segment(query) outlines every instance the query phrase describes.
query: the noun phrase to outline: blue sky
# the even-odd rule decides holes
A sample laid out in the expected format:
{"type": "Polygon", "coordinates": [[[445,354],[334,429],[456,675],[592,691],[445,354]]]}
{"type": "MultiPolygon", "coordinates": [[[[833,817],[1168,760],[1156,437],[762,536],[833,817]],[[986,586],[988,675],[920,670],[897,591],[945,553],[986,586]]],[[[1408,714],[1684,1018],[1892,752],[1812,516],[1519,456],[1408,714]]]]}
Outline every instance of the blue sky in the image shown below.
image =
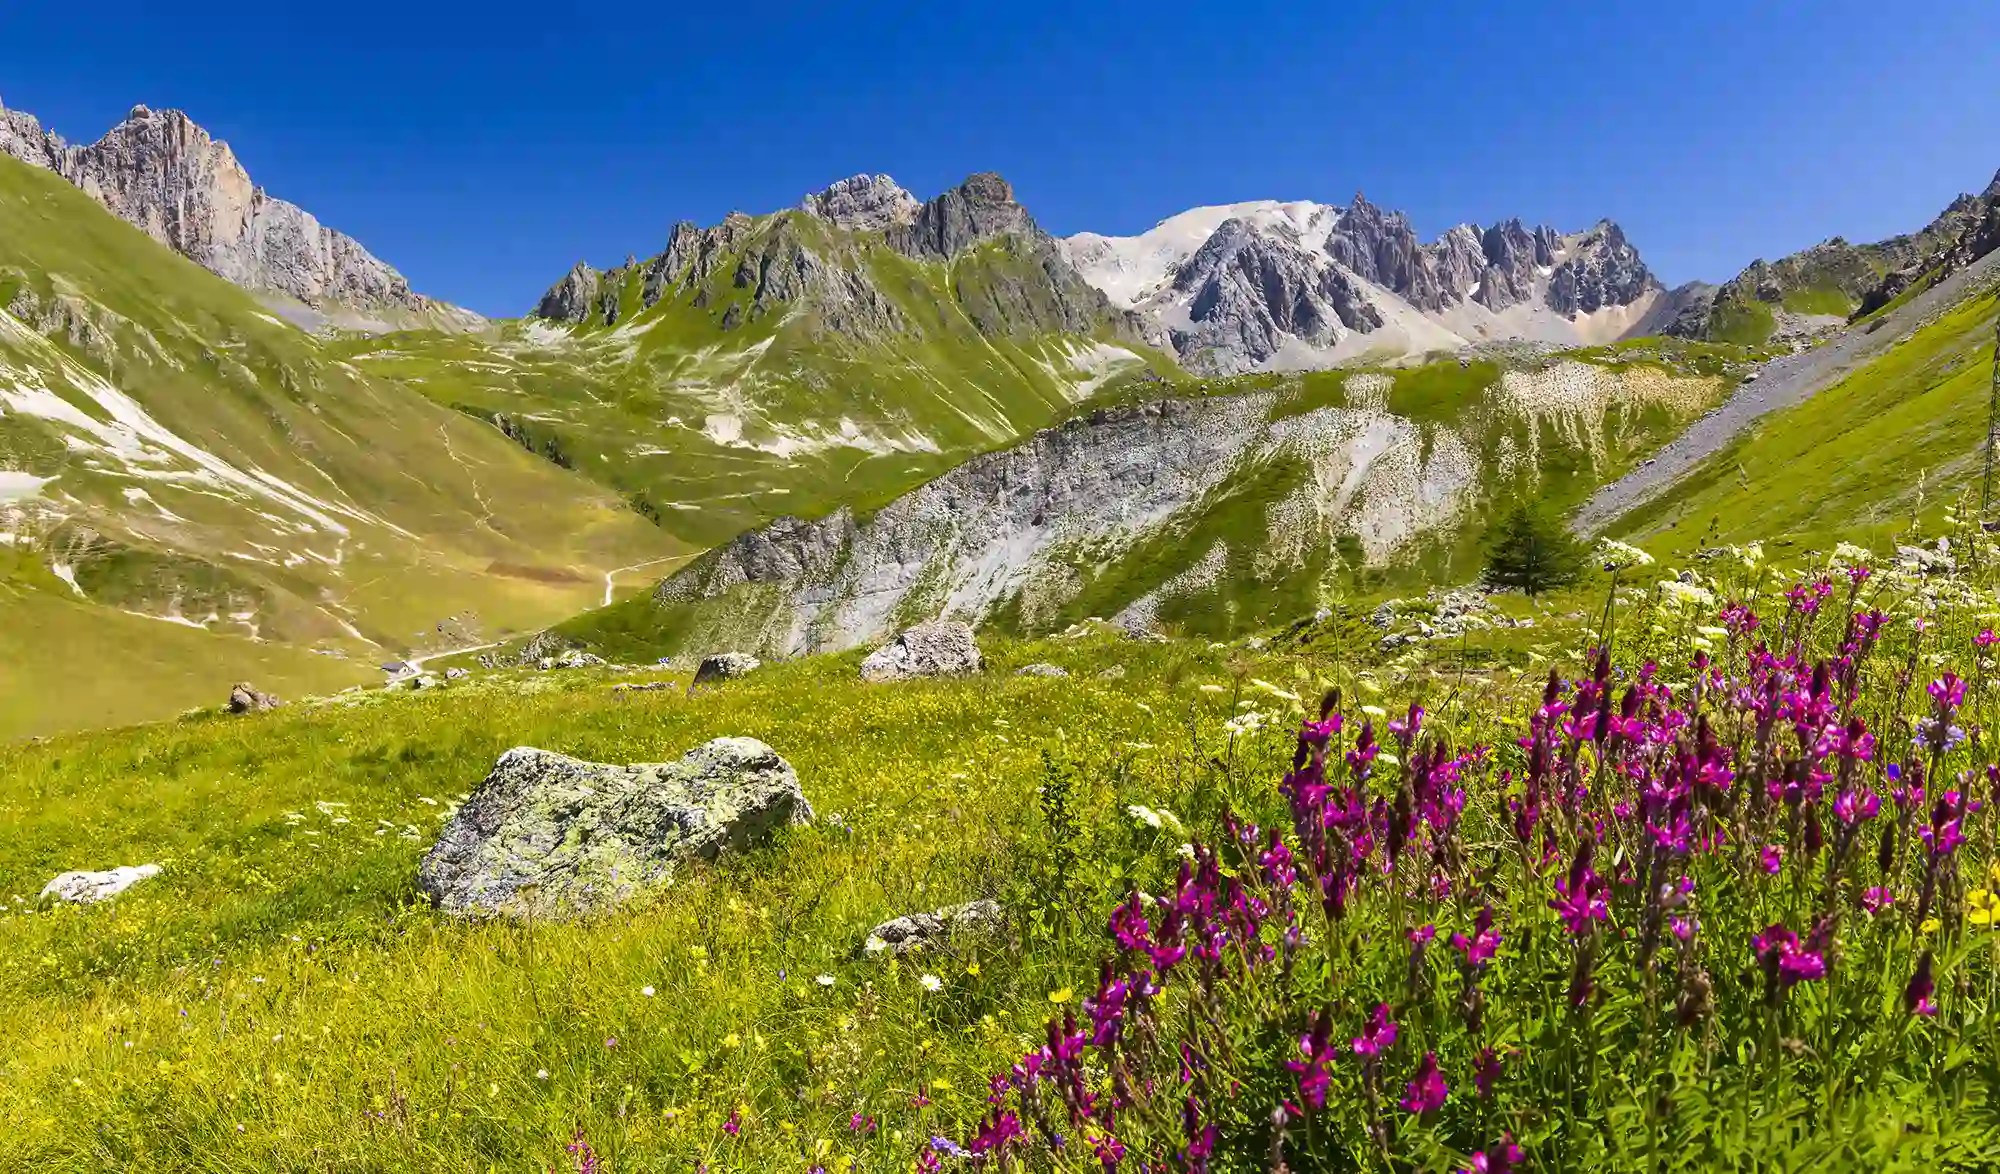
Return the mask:
{"type": "Polygon", "coordinates": [[[355,236],[427,292],[492,314],[518,314],[579,257],[604,264],[659,250],[673,221],[773,210],[844,174],[885,170],[925,197],[978,170],[999,170],[1050,231],[1136,232],[1189,205],[1257,198],[1346,200],[1356,191],[1409,213],[1427,237],[1457,222],[1516,216],[1574,229],[1606,216],[1619,220],[1664,280],[1724,279],[1757,255],[1774,257],[1834,234],[1866,240],[1921,226],[1959,191],[1982,189],[2000,162],[2000,3],[1984,2],[1650,3],[1215,4],[823,4],[560,5],[556,3],[261,5],[189,18],[184,7],[107,0],[93,5],[9,5],[0,42],[0,98],[74,139],[93,139],[135,103],[180,107],[234,146],[257,182],[355,236]]]}

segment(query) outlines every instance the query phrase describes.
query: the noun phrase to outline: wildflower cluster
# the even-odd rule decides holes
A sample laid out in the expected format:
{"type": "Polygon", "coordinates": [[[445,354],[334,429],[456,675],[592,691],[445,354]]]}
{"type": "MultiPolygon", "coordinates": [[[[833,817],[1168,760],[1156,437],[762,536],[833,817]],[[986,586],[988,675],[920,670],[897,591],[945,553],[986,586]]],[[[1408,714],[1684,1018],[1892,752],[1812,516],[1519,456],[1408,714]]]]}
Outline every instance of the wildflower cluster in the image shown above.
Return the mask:
{"type": "Polygon", "coordinates": [[[1037,1155],[1118,1168],[1207,1170],[1218,1153],[1259,1155],[1269,1167],[1609,1168],[1676,1135],[1695,1147],[1720,1145],[1703,1122],[1731,1098],[1762,1113],[1795,1096],[1810,1114],[1866,1103],[1885,1073],[1920,1074],[1987,1011],[1995,955],[1966,947],[2000,920],[2000,877],[1960,867],[1970,843],[1991,857],[2000,774],[1967,711],[1967,680],[1945,670],[1913,690],[1914,645],[1898,664],[1880,653],[1890,618],[1862,601],[1867,567],[1793,583],[1766,616],[1755,599],[1725,604],[1672,675],[1598,651],[1580,677],[1551,673],[1508,740],[1461,748],[1415,703],[1385,725],[1388,749],[1368,717],[1355,729],[1334,691],[1300,728],[1291,765],[1259,820],[1239,812],[1156,895],[1134,890],[1113,911],[1095,994],[1047,1025],[1046,1041],[993,1080],[990,1107],[969,1148],[977,1160],[1006,1167],[1037,1155]],[[1687,1072],[1707,1072],[1701,1097],[1687,1095],[1687,1072]]]}

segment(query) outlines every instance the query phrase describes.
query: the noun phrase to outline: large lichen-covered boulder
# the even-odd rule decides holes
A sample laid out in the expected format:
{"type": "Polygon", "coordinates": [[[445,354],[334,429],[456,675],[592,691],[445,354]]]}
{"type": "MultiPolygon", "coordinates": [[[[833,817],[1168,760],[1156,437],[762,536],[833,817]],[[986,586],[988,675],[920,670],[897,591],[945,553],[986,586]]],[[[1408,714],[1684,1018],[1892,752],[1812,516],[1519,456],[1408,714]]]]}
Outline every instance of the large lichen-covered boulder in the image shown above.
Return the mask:
{"type": "Polygon", "coordinates": [[[872,653],[861,663],[860,676],[867,681],[890,681],[918,677],[966,675],[980,671],[984,662],[971,627],[963,622],[938,619],[915,625],[900,632],[893,641],[872,653]]]}
{"type": "Polygon", "coordinates": [[[559,917],[604,910],[668,875],[677,861],[713,858],[763,843],[780,827],[811,822],[812,811],[793,768],[767,744],[752,738],[732,737],[709,741],[673,763],[620,765],[586,762],[537,748],[515,747],[501,756],[486,779],[454,815],[419,866],[418,885],[438,908],[450,913],[559,917]]]}

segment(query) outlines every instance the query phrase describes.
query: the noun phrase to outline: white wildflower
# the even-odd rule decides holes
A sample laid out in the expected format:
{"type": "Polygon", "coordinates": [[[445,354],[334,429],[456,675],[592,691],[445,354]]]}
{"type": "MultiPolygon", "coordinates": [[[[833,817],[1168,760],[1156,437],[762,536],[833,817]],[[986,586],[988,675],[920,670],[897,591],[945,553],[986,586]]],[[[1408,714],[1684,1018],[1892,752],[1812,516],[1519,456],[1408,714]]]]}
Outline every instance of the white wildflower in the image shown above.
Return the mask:
{"type": "Polygon", "coordinates": [[[1606,538],[1599,541],[1597,552],[1598,561],[1608,570],[1613,570],[1652,565],[1655,560],[1644,551],[1634,546],[1606,538]]]}
{"type": "Polygon", "coordinates": [[[1705,607],[1713,606],[1715,596],[1708,590],[1700,586],[1675,579],[1666,579],[1659,583],[1663,599],[1674,604],[1690,603],[1705,607]]]}
{"type": "Polygon", "coordinates": [[[815,979],[816,983],[823,987],[831,987],[835,985],[835,977],[829,974],[820,974],[815,979]]]}
{"type": "Polygon", "coordinates": [[[941,979],[934,974],[926,973],[919,978],[919,984],[927,991],[934,993],[942,989],[943,984],[941,979]]]}
{"type": "Polygon", "coordinates": [[[646,985],[641,988],[640,992],[642,996],[650,998],[656,996],[656,990],[654,986],[650,985],[646,985]]]}
{"type": "Polygon", "coordinates": [[[1223,728],[1231,737],[1246,736],[1262,728],[1268,722],[1264,714],[1253,710],[1234,716],[1223,723],[1223,728]]]}

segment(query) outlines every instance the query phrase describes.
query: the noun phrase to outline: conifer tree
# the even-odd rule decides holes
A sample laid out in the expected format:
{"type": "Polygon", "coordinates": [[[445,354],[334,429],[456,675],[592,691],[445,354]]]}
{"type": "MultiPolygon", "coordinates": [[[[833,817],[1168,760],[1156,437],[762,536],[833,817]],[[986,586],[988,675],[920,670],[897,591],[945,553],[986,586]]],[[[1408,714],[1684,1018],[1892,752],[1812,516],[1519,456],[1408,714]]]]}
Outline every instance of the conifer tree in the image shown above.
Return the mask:
{"type": "Polygon", "coordinates": [[[1577,582],[1583,575],[1588,560],[1588,549],[1570,534],[1563,522],[1547,510],[1525,502],[1508,513],[1490,532],[1485,583],[1493,589],[1524,591],[1531,599],[1543,591],[1577,582]]]}

